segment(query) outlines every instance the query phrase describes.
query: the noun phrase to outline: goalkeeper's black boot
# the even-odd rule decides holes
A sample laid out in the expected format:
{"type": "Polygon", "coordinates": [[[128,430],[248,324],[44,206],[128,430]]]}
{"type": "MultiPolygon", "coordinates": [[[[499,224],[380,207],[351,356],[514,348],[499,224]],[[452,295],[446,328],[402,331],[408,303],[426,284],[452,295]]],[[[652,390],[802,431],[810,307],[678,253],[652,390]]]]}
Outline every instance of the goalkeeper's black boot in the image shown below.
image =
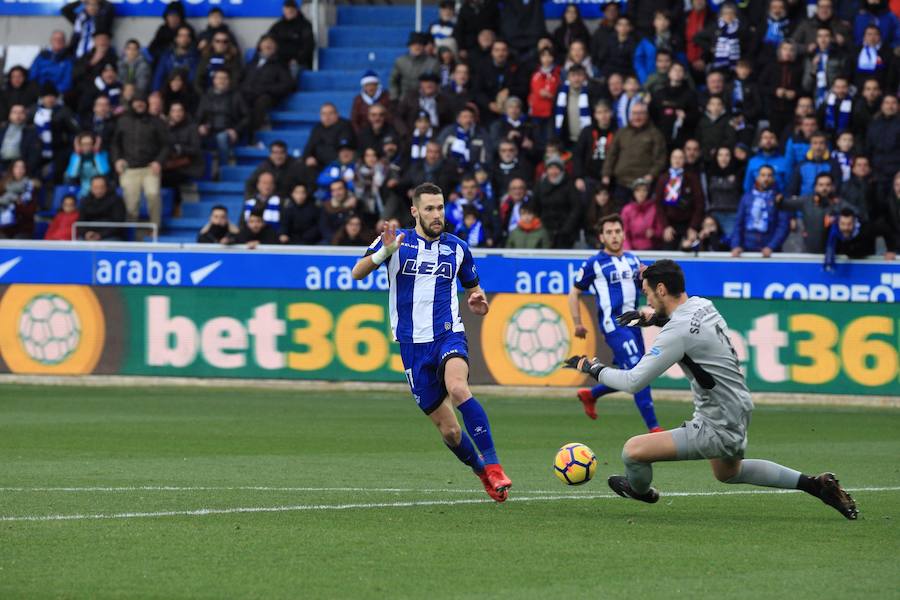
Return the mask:
{"type": "Polygon", "coordinates": [[[618,495],[625,498],[629,498],[652,504],[658,502],[660,495],[652,486],[645,494],[639,494],[632,489],[626,477],[617,475],[613,475],[608,478],[608,485],[618,495]]]}
{"type": "Polygon", "coordinates": [[[859,512],[853,499],[841,486],[834,473],[826,472],[815,478],[820,486],[818,497],[826,504],[834,508],[849,520],[857,520],[859,512]]]}

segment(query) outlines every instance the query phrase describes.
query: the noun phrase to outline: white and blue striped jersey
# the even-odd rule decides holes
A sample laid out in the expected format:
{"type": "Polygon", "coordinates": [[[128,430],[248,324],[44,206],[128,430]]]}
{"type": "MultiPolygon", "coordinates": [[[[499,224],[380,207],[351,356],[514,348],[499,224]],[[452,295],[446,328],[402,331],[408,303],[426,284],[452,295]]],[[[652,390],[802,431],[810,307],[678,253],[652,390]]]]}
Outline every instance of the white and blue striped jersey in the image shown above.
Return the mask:
{"type": "MultiPolygon", "coordinates": [[[[460,315],[456,279],[467,289],[478,285],[479,280],[469,247],[463,240],[449,233],[443,233],[438,240],[428,241],[418,235],[414,229],[397,230],[406,235],[400,247],[385,263],[388,268],[390,321],[395,339],[401,343],[422,343],[431,342],[449,331],[464,332],[464,326],[460,315]]],[[[380,237],[367,250],[366,255],[376,252],[383,244],[380,237]]]]}
{"type": "Polygon", "coordinates": [[[634,255],[626,251],[621,257],[611,256],[601,251],[582,264],[574,284],[579,289],[585,291],[592,290],[596,298],[599,322],[605,334],[612,332],[620,327],[614,319],[626,311],[635,310],[640,290],[640,260],[634,255]]]}

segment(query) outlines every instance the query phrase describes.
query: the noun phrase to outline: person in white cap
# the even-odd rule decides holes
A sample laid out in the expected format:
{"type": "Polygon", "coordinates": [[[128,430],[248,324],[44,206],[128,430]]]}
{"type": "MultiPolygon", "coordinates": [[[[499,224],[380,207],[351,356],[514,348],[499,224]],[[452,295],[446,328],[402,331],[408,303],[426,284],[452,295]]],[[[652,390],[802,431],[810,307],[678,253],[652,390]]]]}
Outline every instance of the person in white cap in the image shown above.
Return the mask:
{"type": "Polygon", "coordinates": [[[368,115],[369,107],[375,104],[381,104],[390,114],[390,100],[389,96],[383,88],[379,76],[377,72],[373,70],[367,70],[363,75],[360,81],[361,92],[353,99],[351,111],[351,123],[356,133],[359,133],[368,123],[368,115]]]}

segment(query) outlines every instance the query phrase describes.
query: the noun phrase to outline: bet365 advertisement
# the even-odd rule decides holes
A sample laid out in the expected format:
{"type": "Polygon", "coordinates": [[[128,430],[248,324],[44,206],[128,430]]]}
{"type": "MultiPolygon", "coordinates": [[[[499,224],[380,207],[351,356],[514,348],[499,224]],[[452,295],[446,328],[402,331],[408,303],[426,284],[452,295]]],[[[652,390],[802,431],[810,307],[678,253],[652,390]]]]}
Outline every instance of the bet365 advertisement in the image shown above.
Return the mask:
{"type": "MultiPolygon", "coordinates": [[[[336,291],[123,287],[33,284],[0,286],[0,371],[45,374],[115,374],[177,376],[316,379],[362,381],[405,381],[398,346],[391,341],[386,293],[373,291],[336,291]]],[[[898,362],[900,311],[897,304],[851,303],[738,299],[719,299],[714,301],[730,325],[730,335],[753,391],[900,395],[900,366],[898,362]]],[[[564,294],[491,294],[491,309],[487,317],[476,317],[463,310],[469,343],[472,382],[511,385],[577,386],[585,380],[577,373],[557,368],[563,358],[572,354],[593,354],[609,359],[610,352],[594,326],[586,340],[575,338],[564,294]]],[[[683,388],[688,384],[676,365],[653,385],[665,388],[683,388]]],[[[582,305],[583,321],[594,319],[593,301],[586,296],[582,305]]],[[[643,331],[649,348],[656,331],[643,331]]]]}

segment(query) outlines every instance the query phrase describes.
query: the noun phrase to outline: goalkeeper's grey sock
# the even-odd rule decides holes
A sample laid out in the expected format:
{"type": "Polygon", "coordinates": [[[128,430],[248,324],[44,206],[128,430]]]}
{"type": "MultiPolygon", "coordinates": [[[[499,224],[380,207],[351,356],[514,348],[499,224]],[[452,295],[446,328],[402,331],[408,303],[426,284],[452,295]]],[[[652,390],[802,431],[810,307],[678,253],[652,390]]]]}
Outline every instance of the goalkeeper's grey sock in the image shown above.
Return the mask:
{"type": "Polygon", "coordinates": [[[741,468],[738,474],[725,482],[729,484],[742,483],[770,487],[788,489],[798,489],[798,483],[801,476],[800,472],[766,460],[749,459],[741,461],[741,468]]]}
{"type": "Polygon", "coordinates": [[[632,460],[624,450],[622,454],[622,459],[625,466],[625,475],[633,491],[639,494],[644,494],[649,491],[652,480],[652,464],[643,462],[632,460]]]}

